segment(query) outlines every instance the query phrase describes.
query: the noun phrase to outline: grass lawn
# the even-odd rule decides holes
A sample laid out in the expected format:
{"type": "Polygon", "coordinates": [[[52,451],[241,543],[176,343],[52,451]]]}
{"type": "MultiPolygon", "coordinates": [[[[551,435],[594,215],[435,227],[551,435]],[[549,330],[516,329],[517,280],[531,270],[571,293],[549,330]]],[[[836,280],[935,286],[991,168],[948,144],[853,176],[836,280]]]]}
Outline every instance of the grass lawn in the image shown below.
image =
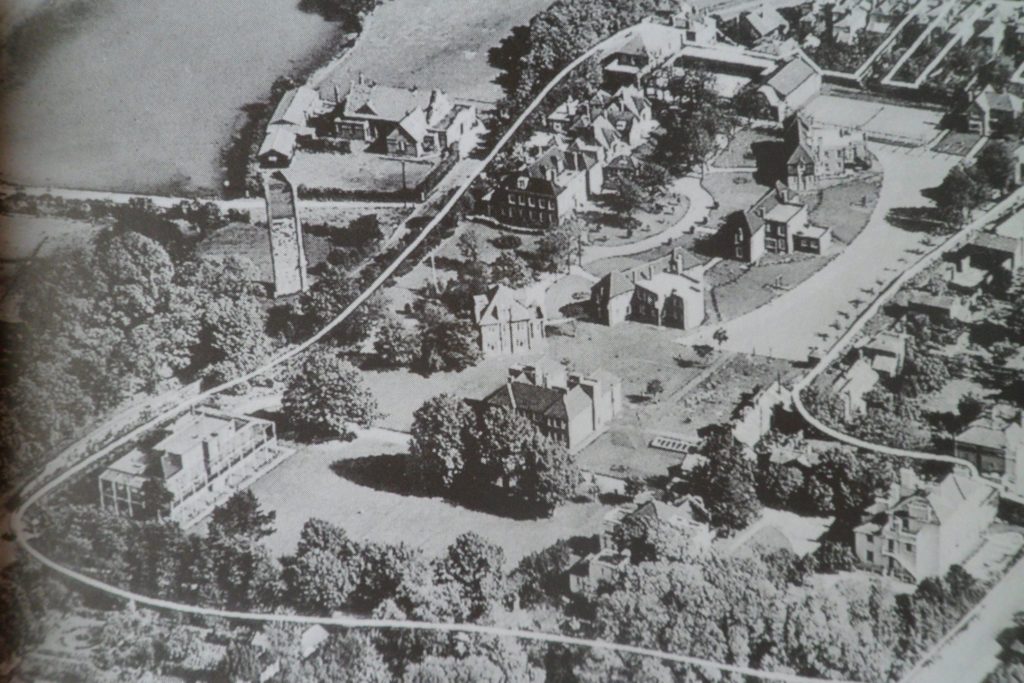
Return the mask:
{"type": "Polygon", "coordinates": [[[950,131],[931,149],[935,152],[964,156],[968,153],[981,138],[979,133],[959,131],[950,131]]]}
{"type": "Polygon", "coordinates": [[[44,257],[63,247],[71,247],[84,244],[105,227],[88,221],[82,221],[46,216],[39,217],[21,214],[0,214],[0,260],[15,260],[28,258],[33,255],[34,250],[42,244],[38,256],[44,257]]]}
{"type": "Polygon", "coordinates": [[[712,166],[720,168],[756,168],[758,156],[756,152],[767,146],[776,145],[782,141],[779,132],[762,131],[745,127],[737,130],[725,148],[711,162],[712,166]]]}
{"type": "Polygon", "coordinates": [[[832,229],[833,239],[847,245],[856,238],[867,224],[878,201],[881,184],[881,176],[870,178],[862,178],[852,179],[835,186],[816,191],[806,192],[800,196],[808,204],[809,219],[812,224],[832,229]]]}
{"type": "Polygon", "coordinates": [[[377,154],[362,152],[354,152],[346,154],[300,152],[296,153],[287,174],[296,187],[303,186],[310,188],[334,188],[348,190],[387,192],[416,187],[429,173],[434,166],[433,162],[410,161],[404,162],[377,154]]]}
{"type": "Polygon", "coordinates": [[[731,172],[715,173],[706,173],[701,183],[705,188],[719,204],[719,208],[711,211],[708,222],[708,226],[714,226],[727,216],[734,212],[747,209],[770,188],[757,184],[752,173],[748,172],[731,172]]]}
{"type": "Polygon", "coordinates": [[[689,198],[676,192],[669,192],[654,202],[653,210],[639,210],[633,216],[638,222],[637,227],[631,232],[627,229],[622,216],[602,202],[590,202],[588,207],[579,211],[578,215],[588,226],[588,236],[590,243],[608,246],[633,243],[663,232],[678,223],[685,215],[689,207],[689,198]]]}
{"type": "Polygon", "coordinates": [[[737,261],[725,260],[716,265],[708,274],[708,281],[712,288],[707,314],[709,322],[718,322],[733,319],[756,309],[804,281],[827,264],[837,250],[834,246],[831,255],[816,255],[799,253],[786,255],[766,254],[755,268],[737,261]]]}
{"type": "Polygon", "coordinates": [[[403,463],[404,447],[368,437],[350,443],[332,442],[303,448],[251,487],[265,509],[276,511],[276,532],[265,541],[274,555],[294,553],[302,526],[309,518],[318,517],[342,526],[354,540],[396,544],[405,543],[422,549],[430,556],[439,555],[460,534],[473,531],[504,548],[509,569],[525,555],[544,548],[561,539],[598,534],[606,507],[598,503],[572,503],[559,508],[551,519],[519,520],[464,508],[442,499],[399,494],[392,482],[374,480],[372,474],[403,463]]]}
{"type": "Polygon", "coordinates": [[[802,556],[814,552],[820,544],[819,540],[832,523],[832,518],[806,517],[791,512],[769,508],[764,508],[760,517],[749,526],[734,537],[719,540],[715,543],[724,553],[739,553],[743,546],[769,528],[774,528],[780,531],[796,554],[802,556]]]}
{"type": "MultiPolygon", "coordinates": [[[[199,254],[214,257],[236,256],[250,260],[256,268],[257,280],[261,282],[273,282],[273,270],[271,262],[269,235],[265,226],[240,223],[233,223],[217,231],[201,242],[198,247],[199,254]]],[[[304,233],[303,243],[308,264],[311,268],[325,262],[331,248],[329,238],[304,233]]]]}

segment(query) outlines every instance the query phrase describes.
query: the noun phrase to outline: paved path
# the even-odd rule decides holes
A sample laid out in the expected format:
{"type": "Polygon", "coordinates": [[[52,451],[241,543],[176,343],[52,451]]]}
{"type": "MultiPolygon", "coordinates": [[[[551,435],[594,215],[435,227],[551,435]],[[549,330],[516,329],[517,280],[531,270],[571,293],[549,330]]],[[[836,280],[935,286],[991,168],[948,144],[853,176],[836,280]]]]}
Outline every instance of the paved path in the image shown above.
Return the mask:
{"type": "Polygon", "coordinates": [[[699,220],[708,217],[714,200],[701,184],[699,177],[687,176],[676,181],[671,190],[687,197],[689,205],[683,217],[672,226],[663,231],[637,242],[607,246],[592,245],[584,248],[583,263],[590,263],[608,258],[635,255],[658,247],[689,232],[699,220]]]}
{"type": "Polygon", "coordinates": [[[945,155],[933,155],[927,164],[921,163],[920,157],[911,150],[889,146],[875,145],[871,148],[884,168],[885,175],[877,207],[860,235],[835,258],[808,279],[759,308],[731,321],[704,328],[682,339],[686,344],[713,343],[712,336],[718,327],[724,327],[729,337],[723,348],[744,353],[754,353],[793,360],[805,360],[811,349],[821,347],[834,340],[858,309],[853,300],[866,302],[886,283],[898,276],[916,257],[909,250],[923,250],[924,233],[916,233],[893,227],[885,218],[891,208],[922,205],[921,189],[937,186],[959,158],[945,155]]]}

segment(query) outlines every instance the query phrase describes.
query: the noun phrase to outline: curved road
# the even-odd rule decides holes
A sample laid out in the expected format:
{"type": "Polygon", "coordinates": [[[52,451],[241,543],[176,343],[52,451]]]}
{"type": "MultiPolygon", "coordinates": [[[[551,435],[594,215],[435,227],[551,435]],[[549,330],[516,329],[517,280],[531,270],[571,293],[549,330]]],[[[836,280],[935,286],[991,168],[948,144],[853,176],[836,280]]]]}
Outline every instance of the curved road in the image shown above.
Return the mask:
{"type": "Polygon", "coordinates": [[[53,561],[32,545],[25,524],[25,517],[36,504],[54,490],[122,445],[133,441],[165,421],[221,392],[244,383],[300,355],[317,343],[379,289],[450,212],[482,171],[496,156],[550,91],[574,69],[595,54],[632,35],[632,27],[605,39],[582,54],[561,70],[541,91],[510,127],[475,171],[462,183],[436,215],[401,253],[353,302],[325,327],[301,344],[273,358],[262,366],[231,381],[210,389],[137,427],[48,481],[44,475],[29,483],[25,490],[36,489],[11,515],[11,525],[20,547],[41,564],[66,577],[100,591],[141,605],[183,613],[267,623],[317,624],[357,628],[424,630],[487,634],[529,640],[561,643],[654,657],[664,660],[769,680],[799,683],[824,683],[824,679],[763,671],[682,655],[604,641],[576,638],[565,635],[507,629],[485,625],[335,617],[319,617],[226,611],[156,599],[108,585],[53,561]]]}
{"type": "MultiPolygon", "coordinates": [[[[629,37],[632,29],[626,29],[589,49],[557,74],[513,123],[473,174],[462,183],[448,201],[417,237],[350,305],[325,327],[301,344],[275,357],[262,366],[242,376],[200,394],[136,428],[49,480],[44,476],[32,481],[26,489],[36,489],[11,515],[11,528],[16,532],[18,545],[32,557],[55,572],[105,593],[146,606],[184,613],[258,622],[317,624],[357,628],[424,630],[485,634],[603,649],[658,658],[663,660],[755,677],[764,680],[820,683],[823,679],[762,671],[676,654],[604,641],[576,638],[565,635],[508,629],[484,625],[353,618],[349,617],[318,617],[229,611],[208,608],[152,598],[108,585],[53,561],[32,545],[24,521],[31,508],[51,492],[122,445],[130,442],[167,420],[216,394],[243,383],[299,356],[318,342],[384,284],[394,272],[418,247],[452,209],[482,170],[488,165],[553,87],[581,63],[617,41],[629,37]]],[[[921,453],[919,457],[936,457],[921,453]]],[[[833,352],[841,345],[837,342],[833,352]]]]}

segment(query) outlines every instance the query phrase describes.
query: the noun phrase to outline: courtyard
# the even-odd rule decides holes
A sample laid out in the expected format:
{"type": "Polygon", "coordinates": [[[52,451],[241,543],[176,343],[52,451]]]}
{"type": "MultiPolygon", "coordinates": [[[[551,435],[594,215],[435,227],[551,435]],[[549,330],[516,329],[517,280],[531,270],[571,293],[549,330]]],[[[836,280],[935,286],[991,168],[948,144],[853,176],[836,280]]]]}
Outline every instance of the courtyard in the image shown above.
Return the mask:
{"type": "Polygon", "coordinates": [[[403,160],[374,153],[355,150],[349,153],[314,153],[298,151],[286,173],[288,177],[296,188],[317,189],[385,193],[416,188],[434,167],[437,160],[403,160]]]}

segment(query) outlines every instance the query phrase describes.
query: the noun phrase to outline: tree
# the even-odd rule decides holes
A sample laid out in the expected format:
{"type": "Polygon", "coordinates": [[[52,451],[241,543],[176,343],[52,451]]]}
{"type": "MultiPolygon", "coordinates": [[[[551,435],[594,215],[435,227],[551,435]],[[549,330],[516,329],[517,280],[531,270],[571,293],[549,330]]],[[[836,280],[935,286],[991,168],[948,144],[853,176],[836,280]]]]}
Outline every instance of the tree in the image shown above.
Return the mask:
{"type": "Polygon", "coordinates": [[[960,164],[952,168],[943,180],[936,193],[936,204],[946,221],[956,226],[962,225],[966,220],[970,212],[984,200],[984,189],[975,176],[964,169],[960,164]]]}
{"type": "Polygon", "coordinates": [[[645,391],[648,398],[653,401],[657,401],[659,396],[663,393],[664,389],[662,382],[658,379],[652,379],[647,383],[645,391]]]}
{"type": "Polygon", "coordinates": [[[359,547],[351,541],[343,529],[321,519],[313,518],[306,522],[301,532],[295,556],[284,560],[284,576],[288,591],[289,602],[303,612],[314,614],[328,614],[345,606],[359,583],[358,561],[359,547]]]}
{"type": "Polygon", "coordinates": [[[413,362],[417,354],[419,343],[414,332],[410,330],[397,318],[390,316],[382,322],[377,332],[374,343],[374,350],[383,364],[390,367],[400,367],[407,366],[413,362]]]}
{"type": "Polygon", "coordinates": [[[388,683],[394,679],[381,655],[376,649],[368,636],[357,633],[333,633],[321,646],[312,658],[305,663],[303,681],[330,681],[334,683],[388,683]]]}
{"type": "Polygon", "coordinates": [[[520,606],[527,609],[546,604],[555,605],[564,591],[565,574],[569,569],[575,557],[570,544],[564,539],[548,547],[525,556],[509,577],[518,596],[520,606]]]}
{"type": "Polygon", "coordinates": [[[536,248],[536,255],[541,268],[550,272],[559,272],[570,265],[578,254],[580,249],[579,243],[583,228],[582,222],[575,218],[564,218],[559,224],[548,229],[538,241],[536,248]]]}
{"type": "Polygon", "coordinates": [[[713,340],[720,346],[724,344],[729,338],[728,334],[725,328],[720,327],[715,330],[713,334],[713,340]]]}
{"type": "Polygon", "coordinates": [[[174,499],[174,495],[167,487],[162,478],[150,477],[144,481],[141,489],[142,497],[142,506],[150,517],[154,519],[159,519],[170,512],[170,506],[174,499]]]}
{"type": "Polygon", "coordinates": [[[957,415],[957,423],[961,429],[965,427],[978,418],[983,413],[984,404],[981,399],[972,393],[966,393],[958,400],[957,415]]]}
{"type": "Polygon", "coordinates": [[[376,399],[364,383],[359,371],[329,349],[319,348],[310,353],[289,381],[282,397],[282,412],[287,422],[302,436],[317,437],[334,435],[345,437],[350,436],[349,425],[353,423],[362,427],[370,427],[380,416],[376,399]]]}
{"type": "Polygon", "coordinates": [[[746,455],[742,446],[733,440],[728,429],[722,429],[705,438],[701,451],[705,459],[693,471],[691,477],[691,487],[696,494],[702,497],[714,526],[727,534],[745,527],[757,517],[761,508],[756,492],[755,464],[746,455]]]}
{"type": "Polygon", "coordinates": [[[474,439],[475,417],[463,400],[448,394],[443,394],[427,400],[415,413],[411,433],[411,455],[415,459],[418,478],[430,488],[452,489],[466,468],[465,456],[474,439]]]}
{"type": "Polygon", "coordinates": [[[544,515],[550,516],[557,506],[571,499],[582,480],[582,475],[574,456],[561,444],[544,436],[536,431],[530,440],[524,445],[522,469],[519,484],[524,496],[540,509],[544,515]]]}
{"type": "Polygon", "coordinates": [[[500,479],[505,490],[509,490],[513,480],[522,473],[525,463],[525,453],[527,446],[533,439],[537,431],[533,424],[516,412],[503,408],[490,408],[484,413],[481,423],[479,442],[479,451],[481,459],[481,475],[488,481],[500,479]]]}
{"type": "Polygon", "coordinates": [[[984,147],[979,154],[975,163],[980,176],[993,188],[1000,191],[1005,191],[1014,180],[1015,159],[1013,153],[1007,144],[1000,142],[991,142],[984,147]]]}
{"type": "Polygon", "coordinates": [[[795,466],[777,463],[769,463],[759,481],[760,498],[767,505],[790,510],[794,505],[794,497],[800,492],[804,485],[804,476],[801,470],[795,466]]]}
{"type": "Polygon", "coordinates": [[[266,323],[266,314],[259,301],[249,295],[236,300],[220,299],[213,302],[204,313],[200,341],[199,362],[209,365],[207,375],[216,385],[254,369],[270,355],[271,343],[265,331],[266,323]]]}
{"type": "Polygon", "coordinates": [[[227,646],[224,658],[220,661],[219,670],[224,679],[241,683],[259,683],[262,672],[262,668],[259,663],[258,652],[253,645],[235,639],[227,646]]]}
{"type": "Polygon", "coordinates": [[[223,504],[213,509],[210,521],[210,533],[247,538],[252,541],[258,541],[274,533],[275,529],[276,511],[265,511],[256,497],[249,488],[235,493],[223,504]]]}
{"type": "Polygon", "coordinates": [[[493,605],[497,604],[505,593],[504,552],[501,547],[487,541],[472,531],[459,535],[448,548],[447,553],[434,564],[435,581],[440,584],[451,584],[456,588],[461,599],[461,604],[452,606],[459,620],[475,621],[489,612],[493,605]]]}
{"type": "MultiPolygon", "coordinates": [[[[363,283],[344,268],[328,265],[320,276],[300,298],[300,310],[305,318],[309,328],[319,329],[333,320],[343,311],[362,293],[363,283]]],[[[332,331],[331,337],[342,344],[349,345],[358,344],[372,335],[383,320],[388,305],[385,297],[379,293],[372,296],[355,309],[352,314],[332,331]]]]}
{"type": "Polygon", "coordinates": [[[458,236],[457,247],[464,260],[471,262],[480,262],[480,254],[482,247],[481,240],[478,234],[475,230],[467,230],[458,236]]]}
{"type": "Polygon", "coordinates": [[[816,565],[820,572],[831,573],[850,571],[856,566],[856,558],[849,546],[833,541],[824,541],[815,551],[816,565]]]}
{"type": "Polygon", "coordinates": [[[420,346],[419,363],[424,372],[445,371],[461,371],[478,362],[482,355],[477,338],[477,332],[469,320],[457,318],[447,311],[436,305],[428,304],[419,315],[419,332],[420,346]]]}
{"type": "Polygon", "coordinates": [[[503,251],[491,265],[491,278],[493,282],[503,284],[512,288],[521,288],[532,282],[532,273],[529,267],[523,259],[512,251],[503,251]]]}

